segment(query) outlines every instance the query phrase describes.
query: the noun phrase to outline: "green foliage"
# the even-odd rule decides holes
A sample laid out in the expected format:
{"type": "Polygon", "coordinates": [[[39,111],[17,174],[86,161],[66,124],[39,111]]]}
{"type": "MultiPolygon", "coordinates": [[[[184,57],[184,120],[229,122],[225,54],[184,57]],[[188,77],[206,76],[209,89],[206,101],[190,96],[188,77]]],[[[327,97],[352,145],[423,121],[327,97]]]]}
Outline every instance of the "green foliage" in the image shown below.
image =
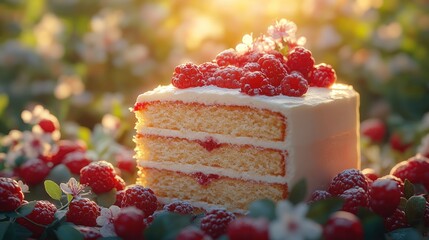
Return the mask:
{"type": "Polygon", "coordinates": [[[307,183],[306,179],[301,179],[303,180],[298,181],[292,188],[289,193],[288,200],[293,204],[297,204],[304,201],[307,193],[307,183]]]}
{"type": "Polygon", "coordinates": [[[63,224],[55,231],[56,237],[60,240],[83,240],[84,238],[83,234],[72,226],[71,224],[63,224]]]}
{"type": "Polygon", "coordinates": [[[154,220],[150,226],[145,230],[144,234],[144,238],[150,240],[154,239],[165,240],[170,239],[174,239],[177,234],[178,234],[180,230],[189,225],[191,225],[192,216],[188,215],[182,215],[174,213],[166,212],[161,212],[154,220]]]}
{"type": "Polygon", "coordinates": [[[265,218],[271,221],[275,219],[276,219],[276,203],[271,200],[265,199],[261,200],[258,200],[251,203],[249,207],[249,211],[248,216],[252,217],[253,218],[265,218]]]}
{"type": "Polygon", "coordinates": [[[309,209],[307,215],[308,218],[312,219],[318,223],[321,224],[325,224],[330,216],[335,212],[341,210],[342,206],[343,206],[344,200],[343,200],[339,198],[331,198],[319,201],[310,204],[309,209]]]}
{"type": "Polygon", "coordinates": [[[62,191],[60,188],[58,184],[51,180],[45,180],[44,183],[45,189],[47,193],[52,199],[60,201],[62,196],[62,191]]]}

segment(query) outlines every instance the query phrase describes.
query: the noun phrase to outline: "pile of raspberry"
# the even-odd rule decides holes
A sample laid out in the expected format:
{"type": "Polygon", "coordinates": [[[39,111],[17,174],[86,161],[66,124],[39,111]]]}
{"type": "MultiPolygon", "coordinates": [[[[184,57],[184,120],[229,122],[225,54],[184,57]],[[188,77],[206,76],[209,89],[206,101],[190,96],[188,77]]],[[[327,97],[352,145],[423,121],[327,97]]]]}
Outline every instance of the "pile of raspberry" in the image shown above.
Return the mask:
{"type": "Polygon", "coordinates": [[[286,56],[278,51],[273,50],[268,52],[254,51],[250,51],[243,53],[239,53],[233,49],[229,49],[219,53],[213,61],[204,63],[197,65],[193,63],[187,63],[177,66],[174,71],[171,82],[175,87],[183,89],[185,88],[198,87],[212,85],[222,88],[237,89],[241,92],[248,95],[262,95],[269,96],[284,95],[294,97],[299,97],[304,95],[307,91],[309,87],[320,87],[327,88],[334,84],[336,80],[336,74],[334,69],[329,65],[323,63],[316,65],[313,57],[311,51],[301,46],[297,46],[290,49],[286,56]]]}
{"type": "Polygon", "coordinates": [[[340,173],[332,180],[327,190],[317,190],[313,192],[310,198],[311,203],[334,197],[343,199],[344,203],[340,213],[332,215],[324,227],[324,237],[327,239],[348,239],[353,236],[357,239],[363,239],[363,228],[362,224],[357,216],[361,208],[368,209],[382,218],[384,222],[384,231],[389,232],[402,228],[415,227],[420,224],[424,227],[429,228],[429,201],[426,197],[429,190],[429,159],[418,155],[398,164],[391,169],[390,174],[380,177],[371,169],[365,169],[361,171],[356,169],[348,169],[340,173]],[[414,198],[421,198],[425,205],[422,206],[424,210],[420,212],[421,216],[421,223],[411,222],[411,214],[407,217],[407,202],[416,200],[414,198]],[[404,187],[406,181],[412,184],[414,189],[424,189],[421,191],[414,191],[411,195],[404,187]]]}

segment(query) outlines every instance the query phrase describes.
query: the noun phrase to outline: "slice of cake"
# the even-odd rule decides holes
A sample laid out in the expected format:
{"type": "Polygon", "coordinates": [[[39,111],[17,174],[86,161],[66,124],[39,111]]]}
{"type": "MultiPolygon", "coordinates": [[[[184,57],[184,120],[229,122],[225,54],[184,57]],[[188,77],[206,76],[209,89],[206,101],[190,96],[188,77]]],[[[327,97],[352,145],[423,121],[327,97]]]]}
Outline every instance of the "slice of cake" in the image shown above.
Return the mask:
{"type": "Polygon", "coordinates": [[[243,211],[255,200],[268,198],[276,201],[287,198],[289,187],[301,179],[306,179],[310,191],[324,188],[337,173],[348,168],[359,168],[359,117],[358,113],[359,96],[350,85],[334,84],[336,74],[329,65],[314,65],[314,60],[308,50],[297,46],[289,32],[289,38],[282,38],[273,49],[259,48],[267,38],[261,38],[243,51],[229,50],[223,52],[212,62],[200,64],[185,64],[177,67],[173,75],[172,85],[162,86],[138,96],[134,109],[137,120],[136,129],[136,156],[139,170],[137,183],[151,188],[165,203],[176,199],[185,200],[201,208],[223,207],[233,211],[243,211]],[[287,43],[291,49],[284,57],[277,49],[284,48],[287,43]]]}

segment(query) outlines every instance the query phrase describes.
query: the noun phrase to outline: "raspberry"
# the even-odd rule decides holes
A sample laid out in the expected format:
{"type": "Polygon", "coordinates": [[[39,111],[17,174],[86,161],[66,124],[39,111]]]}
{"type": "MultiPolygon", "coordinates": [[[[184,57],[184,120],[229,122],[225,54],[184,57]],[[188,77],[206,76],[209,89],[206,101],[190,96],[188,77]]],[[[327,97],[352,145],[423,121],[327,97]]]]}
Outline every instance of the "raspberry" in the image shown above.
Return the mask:
{"type": "Polygon", "coordinates": [[[87,166],[81,169],[80,174],[80,184],[86,184],[91,187],[92,191],[97,194],[104,193],[109,191],[115,187],[115,171],[112,165],[105,161],[96,161],[98,162],[93,162],[87,166]]]}
{"type": "Polygon", "coordinates": [[[390,138],[389,141],[389,143],[392,149],[394,150],[402,153],[412,146],[412,144],[411,142],[407,142],[399,133],[393,133],[390,138]]]}
{"type": "Polygon", "coordinates": [[[63,162],[70,171],[71,173],[76,174],[80,174],[80,170],[90,164],[92,161],[87,158],[86,157],[84,153],[85,152],[74,152],[69,154],[68,153],[63,162]]]}
{"type": "Polygon", "coordinates": [[[176,235],[176,240],[199,240],[210,239],[202,230],[194,226],[188,226],[181,230],[177,236],[176,235]]]}
{"type": "Polygon", "coordinates": [[[308,84],[307,82],[301,74],[297,72],[292,72],[292,73],[285,76],[281,82],[280,86],[281,88],[281,93],[284,95],[288,96],[299,97],[303,95],[307,92],[308,88],[308,84]]]}
{"type": "Polygon", "coordinates": [[[45,133],[52,133],[56,130],[56,126],[55,126],[54,122],[48,119],[41,119],[38,124],[45,133]]]}
{"type": "Polygon", "coordinates": [[[16,181],[10,178],[8,178],[0,177],[0,212],[10,211],[14,211],[16,209],[21,205],[24,198],[24,195],[21,188],[16,181]]]}
{"type": "Polygon", "coordinates": [[[390,216],[384,218],[384,226],[386,231],[388,232],[401,228],[405,228],[409,226],[406,218],[405,212],[397,208],[390,216]]]}
{"type": "Polygon", "coordinates": [[[213,78],[211,84],[222,88],[226,88],[233,89],[240,88],[240,80],[243,74],[242,70],[240,68],[233,66],[225,66],[227,67],[222,67],[216,70],[213,76],[213,78]]]}
{"type": "Polygon", "coordinates": [[[260,66],[262,73],[263,73],[268,77],[269,81],[272,85],[276,87],[279,86],[284,77],[287,75],[287,71],[283,66],[279,59],[277,59],[274,55],[270,54],[266,54],[257,61],[260,66]]]}
{"type": "Polygon", "coordinates": [[[429,227],[429,202],[426,201],[426,205],[424,215],[424,223],[425,227],[429,227]]]}
{"type": "Polygon", "coordinates": [[[96,227],[78,226],[74,226],[74,228],[81,232],[84,238],[84,240],[96,240],[102,237],[101,232],[100,234],[100,229],[96,227]]]}
{"type": "Polygon", "coordinates": [[[365,208],[369,206],[369,197],[367,192],[360,187],[356,187],[345,190],[341,195],[340,193],[339,197],[345,200],[342,210],[345,211],[356,214],[360,206],[361,207],[365,207],[365,208]]]}
{"type": "Polygon", "coordinates": [[[32,232],[32,237],[38,238],[42,235],[45,230],[45,228],[55,220],[55,213],[57,209],[54,204],[47,201],[37,201],[34,208],[31,213],[22,218],[17,218],[16,220],[19,224],[23,226],[32,232]]]}
{"type": "Polygon", "coordinates": [[[400,202],[401,193],[402,193],[396,181],[391,179],[385,178],[386,179],[380,178],[373,182],[371,186],[370,197],[370,206],[373,211],[378,214],[383,216],[387,216],[391,215],[398,206],[400,202]]]}
{"type": "Polygon", "coordinates": [[[416,184],[425,184],[426,189],[429,190],[429,159],[422,156],[416,156],[404,161],[399,163],[392,168],[390,174],[395,176],[403,180],[408,179],[411,183],[416,184]]]}
{"type": "Polygon", "coordinates": [[[182,201],[175,201],[177,202],[173,202],[164,206],[163,209],[167,211],[172,212],[178,213],[184,215],[188,214],[192,214],[194,210],[193,206],[190,203],[182,201]]]}
{"type": "Polygon", "coordinates": [[[401,197],[403,196],[404,192],[404,182],[399,178],[393,175],[387,175],[385,176],[384,176],[380,179],[389,179],[393,180],[397,183],[397,187],[399,188],[401,193],[401,197]]]}
{"type": "Polygon", "coordinates": [[[342,211],[338,211],[331,216],[328,220],[324,227],[323,232],[324,239],[331,240],[342,240],[346,239],[351,240],[363,240],[363,229],[362,225],[360,221],[354,214],[347,212],[342,211]]]}
{"type": "Polygon", "coordinates": [[[23,182],[30,186],[33,186],[43,181],[48,175],[50,171],[50,169],[48,165],[43,161],[39,159],[30,159],[20,166],[18,170],[19,175],[23,182]]]}
{"type": "Polygon", "coordinates": [[[139,239],[143,239],[143,231],[146,227],[144,219],[144,214],[141,210],[134,207],[127,207],[122,209],[121,209],[117,216],[115,217],[114,221],[114,225],[115,233],[120,237],[125,240],[139,239]]]}
{"type": "Polygon", "coordinates": [[[66,221],[79,225],[93,227],[97,225],[96,220],[100,213],[100,209],[98,205],[93,201],[87,198],[78,198],[72,200],[69,205],[69,208],[66,214],[66,221]]]}
{"type": "Polygon", "coordinates": [[[146,217],[147,217],[153,214],[157,208],[157,199],[152,190],[139,185],[135,185],[128,187],[125,191],[124,197],[122,201],[122,207],[134,206],[143,211],[145,216],[146,217]]]}
{"type": "Polygon", "coordinates": [[[245,64],[243,68],[243,71],[246,72],[250,72],[261,71],[261,66],[256,62],[248,62],[250,63],[245,64]]]}
{"type": "Polygon", "coordinates": [[[239,64],[240,66],[244,66],[249,63],[256,63],[259,59],[260,58],[264,55],[264,53],[259,51],[250,51],[238,57],[239,64]]]}
{"type": "Polygon", "coordinates": [[[226,233],[227,227],[231,221],[235,220],[235,215],[225,210],[217,209],[216,209],[209,211],[201,220],[201,228],[205,233],[213,238],[217,238],[223,234],[226,233]]]}
{"type": "Polygon", "coordinates": [[[131,173],[135,172],[136,168],[136,161],[132,159],[133,160],[118,160],[116,165],[121,171],[125,171],[126,172],[131,173]]]}
{"type": "Polygon", "coordinates": [[[207,62],[203,63],[198,66],[198,70],[202,73],[203,77],[203,80],[206,85],[210,84],[213,78],[215,71],[220,68],[219,67],[216,63],[212,62],[207,62]]]}
{"type": "Polygon", "coordinates": [[[69,153],[80,152],[84,152],[86,151],[86,147],[83,143],[78,141],[64,140],[60,140],[58,143],[57,150],[48,160],[54,164],[52,165],[56,165],[62,163],[66,158],[66,157],[69,153]]]}
{"type": "Polygon", "coordinates": [[[115,175],[115,187],[117,191],[120,191],[125,189],[126,185],[125,181],[119,176],[117,175],[115,175]]]}
{"type": "Polygon", "coordinates": [[[231,48],[223,51],[217,55],[215,59],[216,63],[220,66],[237,65],[238,65],[238,54],[235,50],[231,48]]]}
{"type": "Polygon", "coordinates": [[[365,177],[359,170],[355,169],[347,169],[340,173],[332,180],[328,189],[328,192],[332,194],[333,195],[338,195],[342,193],[346,190],[352,188],[356,186],[360,187],[367,192],[368,188],[368,184],[365,177]]]}
{"type": "Polygon", "coordinates": [[[312,202],[316,202],[322,200],[328,199],[329,198],[333,196],[328,192],[323,190],[315,190],[311,195],[309,200],[310,204],[312,202]]]}
{"type": "Polygon", "coordinates": [[[366,168],[362,170],[362,175],[363,173],[366,178],[368,183],[371,183],[379,178],[379,177],[375,171],[375,170],[370,168],[366,168]]]}
{"type": "Polygon", "coordinates": [[[187,64],[182,64],[176,67],[172,77],[172,83],[175,87],[183,89],[183,88],[198,87],[202,86],[204,85],[203,78],[203,74],[198,70],[198,66],[192,63],[185,63],[187,64]]]}
{"type": "Polygon", "coordinates": [[[323,87],[327,88],[333,85],[336,80],[336,74],[334,69],[330,65],[322,63],[323,64],[316,65],[309,73],[308,77],[308,81],[309,85],[313,87],[323,87]]]}
{"type": "Polygon", "coordinates": [[[279,88],[274,86],[269,82],[268,81],[264,81],[265,84],[261,86],[260,91],[260,95],[271,96],[279,95],[279,88]]]}
{"type": "Polygon", "coordinates": [[[262,72],[256,71],[254,72],[246,72],[242,78],[241,79],[241,87],[240,92],[253,96],[254,95],[259,95],[261,92],[261,87],[269,83],[266,77],[262,72]]]}
{"type": "Polygon", "coordinates": [[[315,62],[311,52],[303,47],[296,47],[292,51],[291,50],[287,56],[287,65],[291,72],[292,71],[297,71],[301,73],[304,77],[307,77],[309,73],[313,68],[315,62]]]}
{"type": "Polygon", "coordinates": [[[120,190],[116,192],[116,200],[114,204],[115,205],[121,207],[122,207],[122,202],[125,195],[125,190],[120,190]]]}
{"type": "Polygon", "coordinates": [[[367,119],[361,123],[361,134],[369,139],[374,142],[381,142],[383,139],[385,135],[386,131],[386,127],[384,123],[379,119],[367,119]]]}
{"type": "Polygon", "coordinates": [[[269,223],[267,219],[262,218],[256,219],[245,217],[231,221],[227,228],[227,234],[230,240],[268,240],[269,238],[268,227],[269,223]]]}

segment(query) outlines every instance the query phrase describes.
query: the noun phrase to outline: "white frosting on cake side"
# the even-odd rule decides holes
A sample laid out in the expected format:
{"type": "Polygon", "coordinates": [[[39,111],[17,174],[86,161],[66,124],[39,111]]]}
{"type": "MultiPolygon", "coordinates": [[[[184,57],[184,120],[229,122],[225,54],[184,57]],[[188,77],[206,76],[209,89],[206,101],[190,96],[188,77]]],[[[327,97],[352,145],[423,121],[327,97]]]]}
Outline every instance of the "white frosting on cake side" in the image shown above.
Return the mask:
{"type": "MultiPolygon", "coordinates": [[[[137,129],[137,133],[179,137],[193,139],[203,139],[208,135],[214,137],[218,142],[237,144],[250,144],[262,147],[284,150],[288,152],[286,167],[286,178],[280,180],[292,185],[304,177],[308,180],[309,191],[326,187],[332,177],[346,168],[359,168],[359,95],[351,86],[340,84],[335,84],[330,88],[319,88],[311,87],[303,97],[273,96],[250,96],[240,93],[238,89],[227,89],[211,86],[183,89],[178,89],[171,85],[158,87],[151,91],[141,94],[137,99],[137,103],[155,101],[181,101],[187,103],[195,102],[210,105],[232,105],[245,106],[278,112],[286,117],[287,130],[285,140],[274,142],[242,137],[238,138],[216,134],[209,134],[200,132],[180,131],[152,128],[137,129]]],[[[231,177],[244,177],[231,172],[223,171],[231,177]]],[[[253,176],[253,179],[262,180],[261,176],[253,176]]],[[[152,165],[140,160],[141,165],[152,165]]],[[[244,178],[252,179],[251,175],[244,178]]]]}

